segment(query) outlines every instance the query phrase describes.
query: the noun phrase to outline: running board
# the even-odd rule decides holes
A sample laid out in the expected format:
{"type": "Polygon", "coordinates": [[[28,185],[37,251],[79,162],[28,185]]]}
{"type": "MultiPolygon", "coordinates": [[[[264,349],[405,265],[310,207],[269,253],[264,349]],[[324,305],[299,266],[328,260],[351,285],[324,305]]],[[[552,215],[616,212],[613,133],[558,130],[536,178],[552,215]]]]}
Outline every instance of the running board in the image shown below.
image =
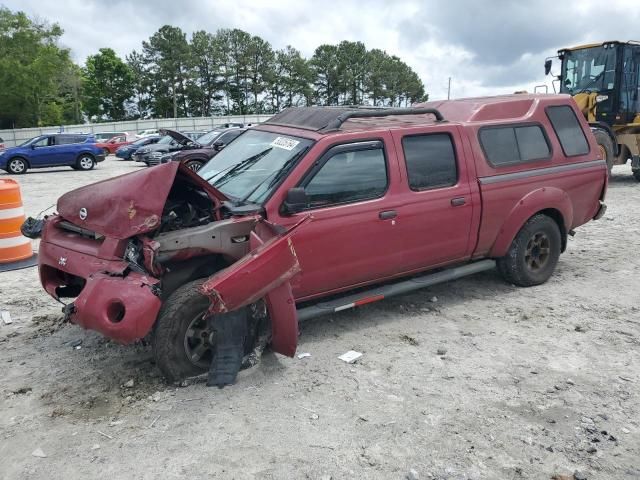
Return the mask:
{"type": "Polygon", "coordinates": [[[326,302],[322,302],[297,310],[298,321],[302,321],[328,314],[341,311],[410,292],[423,288],[463,277],[495,268],[495,260],[484,260],[413,278],[396,283],[373,288],[369,290],[350,295],[326,302]]]}

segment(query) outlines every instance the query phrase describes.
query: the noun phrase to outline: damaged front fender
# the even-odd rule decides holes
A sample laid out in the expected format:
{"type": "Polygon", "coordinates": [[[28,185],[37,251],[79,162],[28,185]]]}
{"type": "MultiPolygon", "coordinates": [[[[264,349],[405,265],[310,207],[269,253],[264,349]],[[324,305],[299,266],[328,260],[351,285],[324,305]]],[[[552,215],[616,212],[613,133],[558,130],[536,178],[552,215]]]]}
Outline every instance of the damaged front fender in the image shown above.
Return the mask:
{"type": "Polygon", "coordinates": [[[289,281],[292,277],[301,271],[300,265],[293,245],[292,237],[296,230],[312,219],[308,216],[283,233],[278,234],[277,227],[264,221],[259,223],[251,234],[251,251],[235,263],[210,278],[201,285],[200,291],[210,299],[209,314],[233,312],[265,297],[272,325],[272,344],[274,351],[289,356],[293,356],[297,347],[298,325],[295,304],[289,281]]]}

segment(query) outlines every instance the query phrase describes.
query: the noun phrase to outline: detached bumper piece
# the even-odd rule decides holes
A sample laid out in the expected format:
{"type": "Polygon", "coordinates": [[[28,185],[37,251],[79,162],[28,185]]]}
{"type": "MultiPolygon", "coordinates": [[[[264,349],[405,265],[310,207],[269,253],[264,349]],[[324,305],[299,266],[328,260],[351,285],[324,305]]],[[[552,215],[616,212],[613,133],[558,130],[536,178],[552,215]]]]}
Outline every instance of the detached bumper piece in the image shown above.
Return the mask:
{"type": "Polygon", "coordinates": [[[216,352],[211,363],[208,376],[207,385],[222,388],[227,385],[232,385],[235,381],[238,373],[241,367],[244,354],[244,344],[247,333],[247,309],[240,309],[240,310],[208,317],[207,321],[211,331],[215,331],[216,339],[216,352]]]}

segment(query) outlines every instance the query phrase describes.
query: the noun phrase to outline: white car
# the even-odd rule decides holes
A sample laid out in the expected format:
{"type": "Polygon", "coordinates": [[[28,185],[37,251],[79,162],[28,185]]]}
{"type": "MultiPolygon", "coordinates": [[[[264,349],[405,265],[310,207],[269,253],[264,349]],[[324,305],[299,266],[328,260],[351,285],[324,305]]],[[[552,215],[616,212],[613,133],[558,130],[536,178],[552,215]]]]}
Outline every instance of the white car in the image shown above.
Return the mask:
{"type": "Polygon", "coordinates": [[[159,134],[159,130],[157,129],[146,129],[141,131],[136,134],[136,138],[142,138],[159,134]]]}

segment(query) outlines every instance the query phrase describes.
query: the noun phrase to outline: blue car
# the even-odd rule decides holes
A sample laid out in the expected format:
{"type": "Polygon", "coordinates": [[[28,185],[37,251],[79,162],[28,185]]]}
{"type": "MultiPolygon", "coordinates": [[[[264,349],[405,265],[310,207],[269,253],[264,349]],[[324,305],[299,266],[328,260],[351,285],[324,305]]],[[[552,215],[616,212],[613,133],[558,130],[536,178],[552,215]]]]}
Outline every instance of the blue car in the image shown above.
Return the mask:
{"type": "Polygon", "coordinates": [[[105,158],[104,152],[99,148],[95,146],[95,138],[91,135],[66,133],[68,134],[48,134],[35,137],[18,146],[9,148],[0,152],[0,168],[14,175],[22,174],[31,168],[37,168],[61,166],[69,166],[77,170],[90,170],[94,168],[97,162],[102,162],[105,158]]]}
{"type": "Polygon", "coordinates": [[[141,138],[130,144],[121,147],[117,149],[115,153],[116,157],[126,160],[132,160],[132,155],[137,152],[138,149],[144,146],[157,143],[162,136],[149,136],[141,138]]]}

